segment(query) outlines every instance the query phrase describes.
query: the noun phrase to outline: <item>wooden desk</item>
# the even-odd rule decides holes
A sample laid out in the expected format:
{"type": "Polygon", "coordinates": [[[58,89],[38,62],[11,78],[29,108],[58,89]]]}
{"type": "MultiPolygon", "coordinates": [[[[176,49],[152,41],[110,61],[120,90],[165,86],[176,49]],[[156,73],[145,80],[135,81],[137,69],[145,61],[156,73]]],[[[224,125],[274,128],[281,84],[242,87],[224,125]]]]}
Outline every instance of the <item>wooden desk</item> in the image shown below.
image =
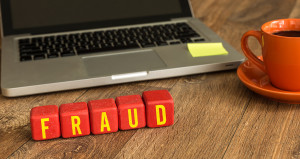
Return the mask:
{"type": "MultiPolygon", "coordinates": [[[[281,104],[265,98],[250,91],[239,81],[235,70],[221,72],[202,74],[190,76],[159,80],[116,85],[46,94],[15,98],[6,98],[0,95],[0,158],[10,157],[15,158],[85,158],[89,157],[94,158],[300,158],[300,105],[281,104]],[[175,123],[172,127],[156,128],[146,128],[103,135],[96,135],[67,139],[57,139],[39,142],[33,141],[31,137],[29,115],[31,108],[35,106],[53,104],[59,105],[65,103],[93,100],[107,98],[114,98],[121,95],[140,94],[145,90],[168,89],[171,93],[175,102],[175,123]]],[[[300,1],[292,0],[284,1],[278,0],[192,0],[192,4],[195,14],[223,38],[241,52],[240,45],[240,39],[243,33],[251,29],[258,29],[264,22],[279,18],[300,17],[300,1]]],[[[251,45],[254,51],[259,52],[260,48],[253,39],[251,45]]]]}

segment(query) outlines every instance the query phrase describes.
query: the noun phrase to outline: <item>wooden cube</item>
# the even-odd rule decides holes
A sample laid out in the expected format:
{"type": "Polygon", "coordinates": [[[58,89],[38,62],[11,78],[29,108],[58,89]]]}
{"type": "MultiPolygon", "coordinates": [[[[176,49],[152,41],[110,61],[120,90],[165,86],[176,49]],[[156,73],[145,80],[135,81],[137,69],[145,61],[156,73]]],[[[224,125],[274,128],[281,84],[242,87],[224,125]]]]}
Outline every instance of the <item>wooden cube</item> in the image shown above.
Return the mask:
{"type": "Polygon", "coordinates": [[[150,127],[162,127],[166,126],[173,125],[174,121],[174,104],[173,99],[170,93],[166,90],[155,90],[153,91],[147,91],[143,92],[143,98],[146,108],[147,126],[150,127]]]}
{"type": "Polygon", "coordinates": [[[62,136],[63,138],[67,138],[80,136],[89,135],[90,133],[89,113],[88,110],[87,103],[83,102],[80,102],[76,103],[62,104],[59,109],[60,113],[60,119],[62,136]]]}
{"type": "Polygon", "coordinates": [[[144,104],[140,95],[131,95],[127,96],[121,96],[116,98],[116,103],[118,108],[119,122],[119,127],[121,130],[125,130],[134,129],[145,127],[146,123],[145,114],[145,108],[144,104]]]}
{"type": "Polygon", "coordinates": [[[31,109],[30,118],[31,126],[32,138],[35,140],[44,140],[56,138],[60,137],[61,134],[60,129],[59,115],[58,106],[54,105],[49,105],[45,106],[41,106],[35,107],[31,109]]]}
{"type": "Polygon", "coordinates": [[[91,132],[94,134],[101,134],[110,133],[118,131],[118,112],[114,99],[110,98],[111,99],[93,100],[88,102],[89,113],[90,115],[90,120],[91,132]]]}

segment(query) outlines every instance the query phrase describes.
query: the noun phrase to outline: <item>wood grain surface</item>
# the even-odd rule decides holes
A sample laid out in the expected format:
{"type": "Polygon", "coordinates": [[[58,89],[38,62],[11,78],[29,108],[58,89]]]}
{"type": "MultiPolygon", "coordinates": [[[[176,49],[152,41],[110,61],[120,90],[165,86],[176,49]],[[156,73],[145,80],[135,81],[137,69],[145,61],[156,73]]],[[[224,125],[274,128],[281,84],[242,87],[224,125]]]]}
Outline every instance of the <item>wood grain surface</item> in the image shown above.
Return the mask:
{"type": "MultiPolygon", "coordinates": [[[[235,70],[158,80],[131,83],[61,92],[14,98],[7,98],[0,95],[0,158],[224,158],[228,159],[237,158],[274,158],[278,159],[285,158],[300,158],[300,106],[279,103],[263,97],[254,93],[248,89],[239,81],[235,70]],[[174,98],[175,106],[175,124],[169,127],[157,128],[146,128],[101,135],[95,135],[66,139],[61,138],[44,141],[33,141],[31,137],[29,117],[31,108],[36,106],[54,104],[59,105],[64,103],[79,102],[86,102],[97,99],[112,98],[123,95],[141,94],[145,90],[168,89],[174,98]]],[[[200,19],[208,26],[240,52],[240,39],[243,33],[251,29],[258,30],[263,23],[274,19],[285,18],[300,18],[300,0],[244,0],[240,1],[234,0],[191,0],[195,16],[200,19]]],[[[254,39],[250,39],[250,46],[255,53],[260,54],[260,47],[254,39]]]]}

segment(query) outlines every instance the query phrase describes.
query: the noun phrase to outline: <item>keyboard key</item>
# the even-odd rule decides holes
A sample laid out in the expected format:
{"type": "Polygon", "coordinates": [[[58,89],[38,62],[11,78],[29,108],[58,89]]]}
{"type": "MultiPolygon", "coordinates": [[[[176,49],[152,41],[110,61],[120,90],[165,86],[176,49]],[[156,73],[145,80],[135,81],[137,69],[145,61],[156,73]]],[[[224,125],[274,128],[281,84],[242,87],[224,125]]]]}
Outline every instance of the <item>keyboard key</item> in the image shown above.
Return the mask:
{"type": "Polygon", "coordinates": [[[31,61],[32,60],[31,56],[21,56],[20,61],[31,61]]]}
{"type": "Polygon", "coordinates": [[[129,44],[131,45],[127,45],[126,48],[129,49],[140,48],[138,44],[129,44]]]}
{"type": "MultiPolygon", "coordinates": [[[[105,51],[101,48],[93,48],[89,49],[90,50],[86,53],[95,53],[105,51]]],[[[82,53],[81,52],[81,54],[82,54],[82,53]]]]}
{"type": "Polygon", "coordinates": [[[19,42],[19,44],[29,44],[30,42],[30,40],[28,39],[20,39],[19,42]]]}
{"type": "Polygon", "coordinates": [[[37,44],[32,44],[24,45],[20,44],[19,47],[20,51],[26,49],[24,50],[29,49],[37,49],[39,48],[35,45],[37,44]]]}
{"type": "Polygon", "coordinates": [[[140,43],[142,47],[145,47],[143,48],[148,47],[153,47],[157,46],[153,43],[145,42],[141,43],[140,43]]]}
{"type": "Polygon", "coordinates": [[[113,45],[114,48],[126,48],[125,44],[121,42],[114,42],[113,45]]]}
{"type": "Polygon", "coordinates": [[[89,52],[89,50],[88,49],[84,47],[79,47],[81,48],[76,48],[77,54],[84,54],[89,52]]]}
{"type": "Polygon", "coordinates": [[[160,41],[155,43],[159,46],[163,46],[168,45],[168,43],[163,41],[160,41]]]}
{"type": "Polygon", "coordinates": [[[195,42],[202,42],[206,40],[203,38],[199,39],[194,39],[195,42]]]}
{"type": "Polygon", "coordinates": [[[35,48],[24,48],[20,49],[20,52],[34,52],[39,51],[41,50],[37,47],[33,47],[35,48]]]}
{"type": "Polygon", "coordinates": [[[66,47],[62,47],[64,48],[60,48],[60,50],[62,53],[67,52],[72,52],[73,51],[74,53],[74,50],[66,47]]]}
{"type": "Polygon", "coordinates": [[[39,37],[35,38],[33,38],[31,39],[31,43],[39,43],[43,41],[43,38],[39,37]]]}
{"type": "Polygon", "coordinates": [[[50,48],[46,50],[48,51],[47,52],[50,54],[61,52],[59,51],[61,50],[50,48]]]}
{"type": "Polygon", "coordinates": [[[170,42],[170,45],[180,44],[180,42],[178,41],[172,41],[174,42],[170,42]]]}
{"type": "Polygon", "coordinates": [[[22,57],[29,56],[33,55],[30,53],[20,53],[21,58],[22,57]]]}
{"type": "Polygon", "coordinates": [[[35,55],[34,57],[34,60],[38,60],[45,59],[45,55],[43,54],[39,55],[35,55]]]}
{"type": "Polygon", "coordinates": [[[75,52],[74,51],[70,51],[68,52],[62,52],[61,55],[63,57],[70,56],[74,56],[75,54],[75,52]]]}
{"type": "Polygon", "coordinates": [[[45,37],[44,40],[46,42],[50,42],[54,41],[54,37],[45,37]]]}
{"type": "Polygon", "coordinates": [[[29,55],[38,55],[47,53],[40,50],[36,50],[32,51],[20,52],[21,55],[26,55],[24,54],[29,55]]]}
{"type": "Polygon", "coordinates": [[[200,36],[195,32],[185,32],[178,34],[179,39],[180,38],[185,38],[196,37],[200,36]]]}
{"type": "Polygon", "coordinates": [[[193,42],[191,39],[187,38],[184,38],[182,39],[179,40],[183,43],[186,43],[193,42]]]}
{"type": "Polygon", "coordinates": [[[60,35],[56,36],[56,41],[68,40],[67,39],[67,35],[60,35]]]}
{"type": "Polygon", "coordinates": [[[126,47],[131,48],[139,48],[139,46],[136,42],[130,41],[128,42],[126,42],[126,47]]]}
{"type": "Polygon", "coordinates": [[[52,53],[54,54],[48,54],[47,57],[50,58],[55,58],[59,57],[57,53],[52,53]]]}

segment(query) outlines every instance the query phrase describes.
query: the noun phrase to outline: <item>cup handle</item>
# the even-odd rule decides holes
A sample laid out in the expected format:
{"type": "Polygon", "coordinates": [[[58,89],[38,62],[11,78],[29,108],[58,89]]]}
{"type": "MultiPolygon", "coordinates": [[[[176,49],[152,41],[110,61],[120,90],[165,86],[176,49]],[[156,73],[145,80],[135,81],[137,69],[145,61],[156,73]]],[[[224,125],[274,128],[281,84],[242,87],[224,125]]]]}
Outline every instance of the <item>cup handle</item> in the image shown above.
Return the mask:
{"type": "Polygon", "coordinates": [[[257,31],[251,30],[247,32],[242,36],[241,43],[241,47],[244,53],[244,54],[248,59],[249,60],[262,70],[262,71],[266,73],[266,68],[264,62],[259,59],[249,48],[248,43],[248,37],[250,36],[254,36],[259,42],[262,47],[263,47],[262,42],[262,33],[259,31],[257,31]]]}

